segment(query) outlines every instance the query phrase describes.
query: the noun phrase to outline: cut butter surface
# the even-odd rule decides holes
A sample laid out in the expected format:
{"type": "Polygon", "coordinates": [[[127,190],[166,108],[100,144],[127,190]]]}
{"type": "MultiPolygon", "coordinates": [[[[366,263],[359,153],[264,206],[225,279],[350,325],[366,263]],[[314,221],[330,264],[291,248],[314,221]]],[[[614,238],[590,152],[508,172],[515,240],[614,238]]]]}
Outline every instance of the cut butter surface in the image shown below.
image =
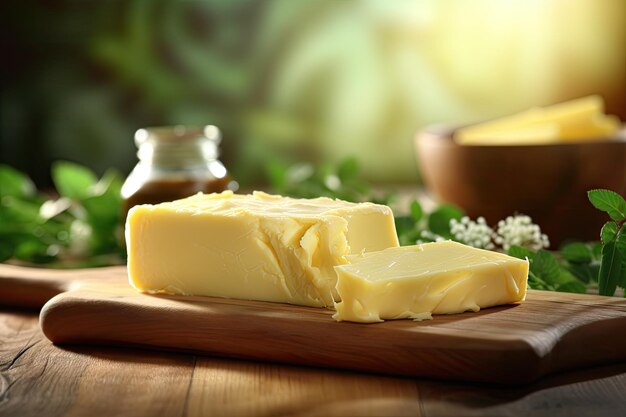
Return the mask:
{"type": "Polygon", "coordinates": [[[131,209],[127,218],[126,231],[129,277],[132,287],[145,292],[213,296],[288,303],[310,306],[332,306],[337,299],[335,266],[346,263],[345,255],[374,251],[399,246],[392,212],[389,207],[370,203],[351,203],[327,198],[295,199],[256,192],[251,195],[239,195],[226,191],[220,194],[200,194],[180,200],[154,205],[139,205],[131,209]]]}
{"type": "Polygon", "coordinates": [[[377,322],[387,319],[409,318],[421,320],[431,318],[431,314],[461,313],[467,311],[477,311],[483,308],[522,301],[526,294],[529,265],[527,260],[522,260],[499,253],[474,248],[454,242],[447,241],[411,246],[397,247],[348,257],[349,263],[335,267],[338,278],[337,287],[341,300],[336,305],[335,319],[340,321],[377,322]]]}

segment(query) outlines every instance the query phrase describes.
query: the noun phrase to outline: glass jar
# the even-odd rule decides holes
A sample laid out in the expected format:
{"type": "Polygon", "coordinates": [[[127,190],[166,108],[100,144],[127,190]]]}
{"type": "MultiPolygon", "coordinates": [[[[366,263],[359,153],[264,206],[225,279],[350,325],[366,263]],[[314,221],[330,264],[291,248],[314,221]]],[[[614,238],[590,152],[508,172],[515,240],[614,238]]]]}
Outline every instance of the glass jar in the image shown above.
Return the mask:
{"type": "Polygon", "coordinates": [[[135,204],[152,204],[184,198],[200,192],[206,193],[219,192],[226,190],[237,190],[239,184],[230,178],[225,167],[219,160],[219,145],[221,138],[220,130],[216,126],[209,125],[202,127],[188,127],[182,126],[158,127],[139,129],[135,134],[135,142],[137,146],[139,161],[124,183],[121,191],[124,202],[123,218],[135,204]]]}

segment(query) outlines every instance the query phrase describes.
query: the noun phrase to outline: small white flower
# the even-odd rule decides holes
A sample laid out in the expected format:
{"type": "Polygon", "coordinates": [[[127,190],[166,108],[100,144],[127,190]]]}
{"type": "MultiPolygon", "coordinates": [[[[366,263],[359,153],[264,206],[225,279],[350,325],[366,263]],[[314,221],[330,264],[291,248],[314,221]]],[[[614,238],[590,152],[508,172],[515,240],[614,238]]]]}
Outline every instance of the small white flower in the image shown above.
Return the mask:
{"type": "Polygon", "coordinates": [[[513,245],[522,246],[533,250],[537,250],[549,247],[549,240],[547,235],[541,233],[540,227],[532,222],[532,219],[526,215],[517,215],[507,217],[506,219],[499,222],[496,233],[493,240],[498,244],[502,246],[504,250],[508,250],[513,245]]]}
{"type": "Polygon", "coordinates": [[[487,225],[485,220],[483,217],[479,217],[476,221],[472,221],[469,217],[465,216],[459,221],[453,218],[450,222],[450,230],[455,239],[473,247],[484,249],[494,249],[494,246],[492,242],[493,230],[487,225]]]}

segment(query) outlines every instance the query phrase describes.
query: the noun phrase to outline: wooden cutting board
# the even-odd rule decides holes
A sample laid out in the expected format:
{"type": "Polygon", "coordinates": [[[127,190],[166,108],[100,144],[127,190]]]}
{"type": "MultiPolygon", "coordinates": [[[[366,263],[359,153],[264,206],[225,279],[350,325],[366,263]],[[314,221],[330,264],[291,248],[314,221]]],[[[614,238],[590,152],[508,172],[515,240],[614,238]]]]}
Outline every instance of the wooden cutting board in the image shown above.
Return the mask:
{"type": "Polygon", "coordinates": [[[160,296],[140,294],[127,285],[125,267],[116,267],[87,270],[58,271],[13,267],[0,265],[0,303],[13,296],[38,288],[43,288],[35,299],[21,298],[33,304],[51,294],[58,294],[42,308],[40,320],[44,334],[56,344],[98,344],[171,350],[311,366],[317,366],[430,378],[515,384],[527,383],[553,372],[626,360],[626,300],[621,298],[536,291],[530,291],[524,304],[486,309],[477,313],[435,316],[433,320],[418,322],[407,320],[389,321],[377,324],[336,323],[330,310],[261,302],[202,297],[160,296]]]}
{"type": "Polygon", "coordinates": [[[82,269],[52,269],[18,266],[0,263],[0,305],[16,307],[39,308],[56,295],[91,283],[102,284],[106,283],[123,284],[128,281],[126,266],[118,266],[82,269]]]}

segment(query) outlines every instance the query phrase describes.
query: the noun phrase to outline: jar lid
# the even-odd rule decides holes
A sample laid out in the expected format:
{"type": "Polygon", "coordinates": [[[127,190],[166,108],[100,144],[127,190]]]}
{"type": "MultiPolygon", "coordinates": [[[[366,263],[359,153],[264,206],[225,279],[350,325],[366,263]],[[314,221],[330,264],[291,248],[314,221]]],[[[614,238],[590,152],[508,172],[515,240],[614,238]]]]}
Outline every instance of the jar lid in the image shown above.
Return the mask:
{"type": "Polygon", "coordinates": [[[218,158],[219,154],[218,146],[221,139],[221,134],[219,128],[213,125],[208,125],[200,127],[178,125],[174,126],[148,127],[137,130],[134,137],[138,150],[137,155],[140,161],[165,169],[191,169],[202,166],[218,158]]]}
{"type": "Polygon", "coordinates": [[[153,141],[163,143],[177,143],[196,140],[200,138],[205,138],[217,145],[221,140],[221,133],[219,128],[215,125],[193,126],[176,125],[174,126],[160,126],[143,128],[136,131],[134,137],[136,146],[139,148],[143,144],[149,141],[153,141]]]}

